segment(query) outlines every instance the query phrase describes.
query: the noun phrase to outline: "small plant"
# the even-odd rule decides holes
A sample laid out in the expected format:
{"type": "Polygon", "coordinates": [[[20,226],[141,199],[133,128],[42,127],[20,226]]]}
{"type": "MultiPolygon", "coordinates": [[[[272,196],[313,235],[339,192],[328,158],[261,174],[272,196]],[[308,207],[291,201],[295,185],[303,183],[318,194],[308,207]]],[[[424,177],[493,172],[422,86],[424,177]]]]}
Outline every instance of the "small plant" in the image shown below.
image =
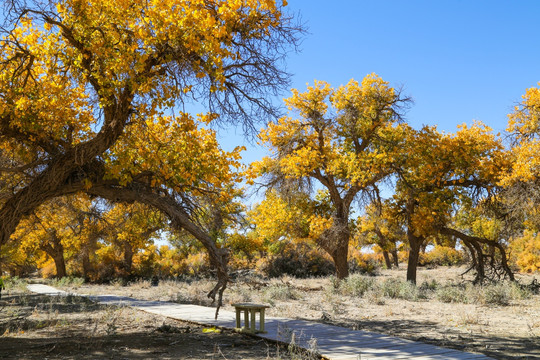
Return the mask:
{"type": "Polygon", "coordinates": [[[457,323],[459,325],[478,325],[482,324],[481,320],[478,314],[470,313],[463,313],[465,314],[460,314],[457,323]]]}
{"type": "Polygon", "coordinates": [[[108,336],[115,335],[118,328],[117,324],[116,324],[118,319],[119,313],[119,309],[118,309],[114,307],[110,307],[108,308],[107,308],[105,313],[102,318],[102,320],[105,324],[105,331],[108,336]]]}
{"type": "Polygon", "coordinates": [[[289,286],[283,285],[273,285],[265,289],[263,293],[263,297],[264,301],[272,303],[274,299],[275,300],[292,300],[299,299],[300,295],[296,291],[292,290],[289,286]]]}
{"type": "Polygon", "coordinates": [[[4,280],[4,284],[7,291],[17,290],[19,291],[26,292],[28,283],[27,281],[16,276],[12,277],[9,277],[4,280]]]}
{"type": "Polygon", "coordinates": [[[446,303],[467,303],[467,297],[463,289],[455,286],[446,286],[439,288],[436,292],[436,298],[440,301],[446,303]]]}
{"type": "Polygon", "coordinates": [[[418,289],[413,283],[406,281],[391,278],[384,281],[382,287],[385,297],[401,299],[412,301],[418,300],[419,296],[418,289]]]}
{"type": "Polygon", "coordinates": [[[512,300],[523,300],[530,299],[532,296],[532,292],[526,287],[514,282],[512,282],[508,285],[510,286],[509,290],[509,294],[512,300]]]}
{"type": "Polygon", "coordinates": [[[373,287],[374,281],[373,279],[363,276],[359,274],[353,274],[349,276],[349,277],[342,281],[339,287],[340,292],[344,295],[355,296],[362,297],[369,289],[373,287]]]}
{"type": "Polygon", "coordinates": [[[430,280],[432,281],[424,281],[419,287],[420,290],[425,291],[436,291],[440,286],[440,284],[434,279],[430,280]]]}
{"type": "Polygon", "coordinates": [[[489,285],[483,288],[484,297],[482,302],[486,305],[494,305],[505,306],[509,305],[511,297],[510,296],[510,287],[504,283],[499,284],[489,285]]]}
{"type": "Polygon", "coordinates": [[[56,279],[52,280],[52,286],[65,287],[78,287],[84,284],[85,281],[84,278],[67,276],[59,279],[56,279]]]}
{"type": "Polygon", "coordinates": [[[373,303],[377,305],[384,305],[385,303],[384,292],[380,286],[375,286],[368,290],[365,294],[365,298],[371,303],[373,303]]]}

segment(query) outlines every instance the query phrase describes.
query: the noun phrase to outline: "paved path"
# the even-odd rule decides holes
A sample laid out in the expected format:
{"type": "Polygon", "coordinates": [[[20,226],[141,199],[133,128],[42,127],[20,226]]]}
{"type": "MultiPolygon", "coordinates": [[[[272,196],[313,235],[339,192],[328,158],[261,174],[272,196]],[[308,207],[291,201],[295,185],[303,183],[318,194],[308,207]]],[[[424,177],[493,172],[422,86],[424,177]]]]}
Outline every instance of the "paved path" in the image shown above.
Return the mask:
{"type": "MultiPolygon", "coordinates": [[[[258,334],[259,337],[290,343],[292,339],[298,345],[304,348],[315,349],[326,358],[334,360],[399,360],[404,359],[427,360],[486,360],[493,359],[483,355],[463,352],[376,333],[357,331],[345,328],[301,320],[273,317],[267,317],[265,322],[266,334],[258,334]]],[[[235,328],[235,312],[220,310],[219,319],[214,319],[215,309],[201,306],[178,304],[169,302],[137,300],[132,298],[113,295],[83,295],[103,304],[122,306],[130,306],[141,310],[179,320],[184,320],[209,326],[217,326],[227,328],[235,328]]],[[[63,291],[43,284],[31,284],[27,287],[33,292],[50,295],[68,295],[63,291]]]]}

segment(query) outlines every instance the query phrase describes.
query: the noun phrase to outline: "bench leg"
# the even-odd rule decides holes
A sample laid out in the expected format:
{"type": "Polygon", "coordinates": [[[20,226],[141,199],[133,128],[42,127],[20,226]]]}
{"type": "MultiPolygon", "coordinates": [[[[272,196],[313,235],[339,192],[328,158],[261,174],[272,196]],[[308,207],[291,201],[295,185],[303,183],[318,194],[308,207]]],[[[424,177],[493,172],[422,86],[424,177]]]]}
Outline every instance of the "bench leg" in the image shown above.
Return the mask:
{"type": "Polygon", "coordinates": [[[244,310],[244,317],[245,323],[244,325],[245,329],[249,329],[250,322],[249,324],[248,310],[244,310]]]}
{"type": "Polygon", "coordinates": [[[255,315],[256,317],[256,313],[255,309],[252,309],[250,310],[251,314],[251,332],[254,333],[256,332],[256,320],[255,315]]]}
{"type": "Polygon", "coordinates": [[[236,328],[241,328],[241,318],[240,309],[236,309],[236,328]]]}
{"type": "Polygon", "coordinates": [[[260,330],[263,334],[265,331],[264,323],[265,321],[265,310],[263,307],[260,311],[260,330]]]}

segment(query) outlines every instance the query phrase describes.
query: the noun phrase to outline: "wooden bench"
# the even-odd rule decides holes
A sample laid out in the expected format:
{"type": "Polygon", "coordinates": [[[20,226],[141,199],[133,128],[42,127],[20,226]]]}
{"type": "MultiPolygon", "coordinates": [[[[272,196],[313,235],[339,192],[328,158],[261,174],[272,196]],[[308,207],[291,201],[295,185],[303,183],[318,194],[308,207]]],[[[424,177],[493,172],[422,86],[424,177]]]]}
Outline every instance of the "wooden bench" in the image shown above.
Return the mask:
{"type": "Polygon", "coordinates": [[[266,333],[264,328],[265,314],[265,309],[271,306],[266,305],[251,303],[238,303],[232,304],[236,310],[236,330],[239,331],[253,333],[266,333]],[[259,313],[260,323],[259,329],[256,329],[256,315],[257,311],[259,313]],[[241,314],[242,310],[244,313],[244,321],[245,323],[243,327],[241,325],[241,314]]]}

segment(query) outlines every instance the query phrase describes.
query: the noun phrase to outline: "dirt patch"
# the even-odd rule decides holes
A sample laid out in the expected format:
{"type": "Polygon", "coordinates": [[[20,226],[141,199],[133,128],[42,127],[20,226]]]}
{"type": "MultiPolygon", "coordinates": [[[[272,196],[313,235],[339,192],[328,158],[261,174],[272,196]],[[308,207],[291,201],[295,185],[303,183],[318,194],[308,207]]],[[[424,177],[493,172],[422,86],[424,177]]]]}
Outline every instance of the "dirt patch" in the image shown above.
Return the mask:
{"type": "MultiPolygon", "coordinates": [[[[419,288],[423,283],[426,290],[421,293],[413,293],[410,300],[407,294],[394,297],[379,291],[386,283],[405,279],[405,269],[381,272],[370,280],[371,287],[364,294],[342,294],[334,288],[335,282],[332,278],[295,279],[290,277],[270,280],[256,277],[245,277],[230,285],[225,294],[225,310],[232,310],[231,303],[250,301],[268,303],[273,306],[267,311],[268,315],[317,321],[351,328],[377,332],[460,350],[485,354],[496,359],[540,359],[540,295],[532,295],[522,298],[511,296],[507,299],[496,293],[490,295],[494,299],[479,299],[485,290],[472,287],[467,279],[458,276],[465,269],[441,267],[437,269],[419,269],[418,280],[419,288]],[[456,298],[456,302],[447,302],[440,289],[465,291],[470,300],[460,300],[458,294],[450,294],[450,299],[456,298]],[[435,283],[438,289],[429,290],[435,283]]],[[[201,280],[197,281],[161,281],[158,286],[152,286],[149,281],[141,281],[125,286],[120,283],[105,286],[85,285],[78,287],[63,287],[67,290],[82,293],[109,293],[146,299],[210,305],[205,293],[214,285],[212,281],[201,280]]],[[[534,277],[521,275],[521,283],[530,283],[534,277]]]]}
{"type": "Polygon", "coordinates": [[[193,324],[174,320],[124,307],[115,307],[99,305],[85,298],[75,296],[57,297],[29,294],[13,291],[4,295],[0,301],[0,358],[5,359],[188,359],[289,359],[295,356],[296,350],[290,353],[286,347],[229,331],[215,332],[193,324]]]}

